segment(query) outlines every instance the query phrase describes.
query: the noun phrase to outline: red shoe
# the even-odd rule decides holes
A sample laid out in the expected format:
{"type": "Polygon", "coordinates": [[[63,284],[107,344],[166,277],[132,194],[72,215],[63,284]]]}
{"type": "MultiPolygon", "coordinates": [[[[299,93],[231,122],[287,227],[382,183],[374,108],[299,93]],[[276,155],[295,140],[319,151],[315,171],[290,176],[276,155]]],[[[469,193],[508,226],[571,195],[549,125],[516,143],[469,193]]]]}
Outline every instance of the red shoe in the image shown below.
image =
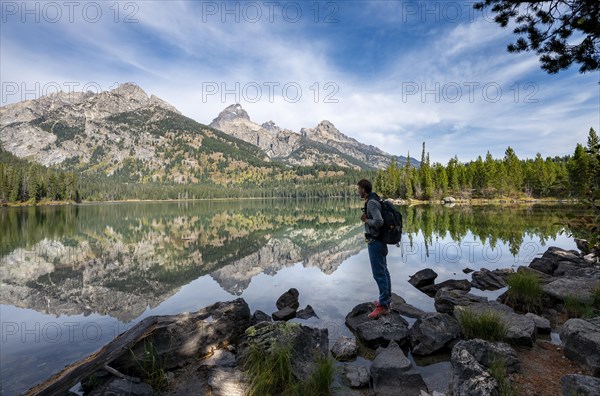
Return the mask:
{"type": "Polygon", "coordinates": [[[380,305],[376,306],[375,310],[371,312],[368,316],[371,319],[378,319],[380,316],[389,314],[390,313],[390,309],[388,308],[386,308],[380,305]]]}

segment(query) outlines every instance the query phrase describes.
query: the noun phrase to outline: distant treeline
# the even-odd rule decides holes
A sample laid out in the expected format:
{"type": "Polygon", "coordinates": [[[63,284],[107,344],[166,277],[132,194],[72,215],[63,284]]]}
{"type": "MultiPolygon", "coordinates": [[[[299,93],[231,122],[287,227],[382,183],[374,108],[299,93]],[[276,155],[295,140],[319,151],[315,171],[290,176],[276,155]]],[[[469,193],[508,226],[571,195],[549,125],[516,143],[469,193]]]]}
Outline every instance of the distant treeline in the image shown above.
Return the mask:
{"type": "Polygon", "coordinates": [[[393,162],[386,170],[379,171],[375,178],[374,189],[384,196],[396,198],[429,200],[442,198],[449,194],[464,198],[490,198],[527,196],[532,197],[583,197],[589,188],[600,189],[600,164],[598,160],[598,135],[594,129],[590,128],[587,145],[577,144],[572,156],[543,158],[539,152],[534,159],[519,159],[511,146],[506,149],[504,158],[496,159],[488,152],[483,160],[480,155],[475,161],[461,163],[456,156],[445,165],[438,163],[431,164],[423,142],[421,165],[418,169],[411,166],[409,161],[402,168],[393,162]]]}
{"type": "Polygon", "coordinates": [[[48,167],[19,158],[0,148],[0,203],[13,203],[24,202],[33,203],[47,201],[97,201],[138,199],[142,200],[236,198],[306,198],[351,197],[356,195],[355,182],[361,178],[374,178],[375,171],[356,170],[324,165],[318,165],[311,167],[297,167],[292,177],[287,174],[259,184],[250,181],[241,184],[227,185],[214,183],[209,180],[198,183],[151,182],[134,182],[129,178],[122,179],[117,175],[110,176],[96,174],[89,175],[48,167]]]}
{"type": "Polygon", "coordinates": [[[79,202],[81,199],[78,187],[78,176],[73,172],[67,172],[45,167],[39,164],[21,159],[0,148],[0,203],[5,202],[38,202],[46,200],[53,201],[70,201],[79,202]]]}

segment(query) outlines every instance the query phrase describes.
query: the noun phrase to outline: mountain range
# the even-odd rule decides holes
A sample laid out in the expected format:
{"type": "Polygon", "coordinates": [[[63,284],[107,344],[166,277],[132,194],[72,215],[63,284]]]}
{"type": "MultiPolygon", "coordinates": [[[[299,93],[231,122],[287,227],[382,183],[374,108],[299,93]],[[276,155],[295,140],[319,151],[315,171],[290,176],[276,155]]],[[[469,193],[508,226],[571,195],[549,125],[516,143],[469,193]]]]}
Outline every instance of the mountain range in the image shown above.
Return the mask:
{"type": "MultiPolygon", "coordinates": [[[[158,181],[180,183],[192,183],[204,180],[231,182],[232,175],[243,173],[249,178],[271,177],[273,173],[283,172],[285,167],[329,165],[350,169],[383,169],[390,163],[392,156],[375,147],[361,143],[343,134],[329,121],[321,121],[315,128],[303,128],[298,132],[279,127],[271,120],[260,125],[252,121],[240,104],[229,105],[207,126],[182,115],[175,107],[153,95],[149,96],[138,85],[126,83],[113,90],[96,93],[61,92],[42,97],[0,107],[0,146],[18,157],[32,160],[44,165],[69,168],[85,173],[119,176],[120,180],[138,182],[158,181]]],[[[405,163],[406,157],[395,157],[400,164],[405,163]]]]}

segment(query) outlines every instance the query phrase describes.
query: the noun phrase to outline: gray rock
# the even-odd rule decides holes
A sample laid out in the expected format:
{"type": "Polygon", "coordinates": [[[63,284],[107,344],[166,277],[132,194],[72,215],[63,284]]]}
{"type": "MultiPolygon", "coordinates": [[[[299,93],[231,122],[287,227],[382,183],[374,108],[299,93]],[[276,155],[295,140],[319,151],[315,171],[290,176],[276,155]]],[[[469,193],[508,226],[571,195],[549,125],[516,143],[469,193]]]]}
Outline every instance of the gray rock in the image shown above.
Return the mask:
{"type": "Polygon", "coordinates": [[[341,336],[335,343],[331,350],[332,356],[336,359],[340,361],[345,361],[354,359],[357,355],[358,351],[358,348],[356,340],[354,337],[341,336]]]}
{"type": "Polygon", "coordinates": [[[589,376],[573,374],[569,374],[561,377],[562,396],[571,396],[575,395],[582,396],[600,396],[600,378],[589,376]]]}
{"type": "Polygon", "coordinates": [[[468,268],[464,268],[462,271],[463,273],[468,274],[473,272],[475,271],[471,269],[467,267],[468,268]]]}
{"type": "Polygon", "coordinates": [[[564,346],[564,353],[566,357],[579,363],[589,368],[593,375],[600,376],[600,321],[595,320],[591,321],[580,319],[569,319],[560,330],[560,337],[564,346]]]}
{"type": "Polygon", "coordinates": [[[433,285],[438,275],[436,272],[431,269],[427,268],[419,271],[414,274],[410,278],[408,282],[416,288],[419,289],[425,286],[433,285]]]}
{"type": "Polygon", "coordinates": [[[352,388],[364,388],[369,385],[370,377],[368,370],[363,366],[348,365],[348,364],[344,366],[344,379],[347,384],[352,388]]]}
{"type": "Polygon", "coordinates": [[[585,260],[585,265],[578,264],[568,261],[559,261],[556,269],[553,274],[556,277],[571,277],[588,278],[597,280],[600,279],[600,269],[594,267],[589,263],[585,260]]]}
{"type": "Polygon", "coordinates": [[[453,396],[487,396],[495,394],[498,388],[498,383],[491,375],[477,360],[474,356],[459,343],[452,350],[451,357],[451,361],[453,368],[453,376],[449,384],[450,392],[453,396]]]}
{"type": "Polygon", "coordinates": [[[252,315],[250,324],[253,326],[261,322],[271,322],[272,320],[271,316],[270,316],[262,311],[258,310],[256,310],[253,315],[252,315]]]}
{"type": "Polygon", "coordinates": [[[421,318],[416,321],[409,331],[412,354],[417,355],[429,355],[442,349],[452,342],[456,340],[460,337],[460,329],[457,320],[447,314],[433,313],[421,318]]]}
{"type": "Polygon", "coordinates": [[[546,259],[537,257],[533,259],[529,265],[529,269],[530,268],[548,275],[553,275],[554,271],[557,267],[558,263],[549,259],[546,259]]]}
{"type": "Polygon", "coordinates": [[[247,380],[243,372],[236,368],[223,368],[219,367],[210,371],[208,379],[208,384],[210,391],[208,394],[216,396],[244,396],[246,393],[246,388],[247,380]]]}
{"type": "Polygon", "coordinates": [[[391,305],[391,309],[395,311],[404,316],[415,318],[419,318],[427,314],[427,313],[409,304],[400,296],[392,292],[391,305]]]}
{"type": "Polygon", "coordinates": [[[412,369],[412,363],[406,357],[397,343],[391,342],[387,348],[377,348],[376,356],[371,365],[371,378],[375,395],[396,395],[419,396],[422,389],[427,391],[427,387],[422,377],[416,370],[412,369]]]}
{"type": "Polygon", "coordinates": [[[572,297],[586,303],[591,301],[592,292],[598,284],[598,280],[587,278],[559,278],[543,286],[543,293],[555,300],[565,301],[568,297],[572,297]]]}
{"type": "Polygon", "coordinates": [[[475,303],[483,303],[489,300],[485,297],[474,295],[462,290],[454,290],[445,288],[441,288],[435,295],[435,300],[434,305],[436,310],[441,313],[454,313],[454,306],[468,306],[475,303]]]}
{"type": "Polygon", "coordinates": [[[206,366],[210,367],[214,366],[227,367],[232,367],[236,365],[236,358],[234,354],[226,350],[221,349],[217,349],[212,356],[203,360],[201,363],[201,366],[206,366]]]}
{"type": "Polygon", "coordinates": [[[314,317],[318,318],[318,316],[315,312],[311,305],[307,305],[306,308],[297,311],[296,313],[296,317],[302,319],[308,319],[312,317],[314,317]]]}
{"type": "Polygon", "coordinates": [[[434,297],[437,292],[443,288],[449,288],[447,289],[457,290],[470,291],[471,287],[471,283],[467,280],[463,279],[464,280],[458,280],[450,279],[452,280],[447,280],[435,285],[431,285],[420,288],[421,291],[432,297],[434,297]]]}
{"type": "Polygon", "coordinates": [[[496,290],[507,286],[506,279],[511,273],[515,273],[510,269],[506,269],[498,270],[491,271],[485,268],[481,268],[481,270],[473,272],[471,282],[471,286],[477,288],[481,290],[496,290]]]}
{"type": "Polygon", "coordinates": [[[298,309],[299,305],[298,296],[299,298],[299,293],[297,289],[291,288],[280,296],[277,301],[276,304],[277,309],[281,310],[288,307],[293,309],[294,311],[298,309]]]}
{"type": "Polygon", "coordinates": [[[484,368],[489,369],[492,365],[494,361],[498,359],[502,361],[508,373],[515,373],[520,371],[520,362],[517,353],[512,347],[505,343],[501,342],[491,342],[479,339],[477,339],[460,341],[455,347],[455,348],[467,350],[484,368]]]}
{"type": "Polygon", "coordinates": [[[292,370],[295,377],[301,381],[307,379],[314,367],[315,358],[318,356],[324,357],[328,355],[328,330],[314,328],[302,325],[298,323],[284,322],[262,322],[246,330],[246,341],[241,347],[240,356],[238,361],[242,361],[247,352],[247,346],[254,344],[266,352],[275,344],[280,344],[289,345],[292,349],[292,370]]]}
{"type": "Polygon", "coordinates": [[[219,302],[194,313],[144,318],[146,321],[158,321],[149,335],[141,339],[129,350],[125,351],[111,363],[112,367],[122,372],[138,373],[141,377],[140,366],[153,364],[150,359],[154,358],[163,363],[165,371],[179,366],[180,362],[199,356],[207,355],[219,348],[224,347],[229,344],[236,344],[250,324],[250,311],[246,302],[242,298],[229,302],[219,302]],[[154,354],[148,354],[149,345],[153,350],[154,354]]]}
{"type": "Polygon", "coordinates": [[[549,320],[533,313],[527,313],[525,316],[529,317],[533,319],[538,333],[541,334],[550,334],[552,329],[551,325],[549,320]]]}
{"type": "Polygon", "coordinates": [[[296,317],[296,310],[290,307],[286,307],[280,310],[271,314],[274,321],[286,321],[295,317],[296,317]]]}
{"type": "MultiPolygon", "coordinates": [[[[506,341],[517,345],[528,346],[532,346],[535,339],[536,329],[534,320],[529,317],[515,313],[513,309],[503,304],[493,301],[491,302],[474,304],[466,308],[478,313],[489,311],[493,311],[497,313],[506,324],[508,328],[506,341]]],[[[464,308],[461,307],[456,306],[455,309],[455,315],[456,317],[457,311],[464,308]]]]}
{"type": "Polygon", "coordinates": [[[573,250],[568,250],[568,251],[558,247],[549,247],[546,251],[542,256],[543,259],[547,259],[553,261],[557,263],[560,261],[570,261],[579,264],[583,262],[582,258],[579,255],[579,253],[573,250]]]}
{"type": "Polygon", "coordinates": [[[445,203],[455,203],[456,201],[457,200],[453,197],[450,196],[446,197],[445,197],[441,200],[445,203]]]}
{"type": "Polygon", "coordinates": [[[375,308],[373,303],[363,303],[358,305],[346,316],[345,321],[346,325],[354,332],[359,340],[367,346],[374,349],[380,346],[387,346],[391,341],[395,341],[402,345],[408,344],[408,322],[400,316],[398,312],[391,310],[390,314],[382,316],[376,320],[368,318],[368,314],[375,308]]]}

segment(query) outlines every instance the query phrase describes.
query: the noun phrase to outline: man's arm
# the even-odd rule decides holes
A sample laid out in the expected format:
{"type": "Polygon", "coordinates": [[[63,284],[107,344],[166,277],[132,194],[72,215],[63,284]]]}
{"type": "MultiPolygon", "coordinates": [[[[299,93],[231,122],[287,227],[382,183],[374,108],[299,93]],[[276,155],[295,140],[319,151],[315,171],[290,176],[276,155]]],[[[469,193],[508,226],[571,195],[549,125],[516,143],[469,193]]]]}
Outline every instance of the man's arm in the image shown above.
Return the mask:
{"type": "Polygon", "coordinates": [[[373,200],[369,200],[367,207],[367,213],[372,217],[365,222],[371,227],[378,229],[382,227],[384,223],[381,213],[381,205],[377,201],[373,200]]]}

